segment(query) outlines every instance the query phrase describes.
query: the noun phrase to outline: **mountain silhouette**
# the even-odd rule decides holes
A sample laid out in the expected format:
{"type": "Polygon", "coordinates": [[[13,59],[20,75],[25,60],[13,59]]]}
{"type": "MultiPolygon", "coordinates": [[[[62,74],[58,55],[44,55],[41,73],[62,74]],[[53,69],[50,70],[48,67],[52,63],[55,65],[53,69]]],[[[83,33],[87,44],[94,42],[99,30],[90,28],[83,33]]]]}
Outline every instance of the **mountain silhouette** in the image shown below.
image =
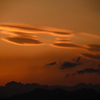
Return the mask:
{"type": "Polygon", "coordinates": [[[64,91],[69,91],[67,92],[75,91],[79,91],[79,90],[84,88],[87,89],[92,89],[100,93],[100,84],[94,85],[91,84],[91,83],[87,85],[88,84],[82,83],[80,83],[74,86],[69,87],[67,86],[56,86],[58,85],[54,86],[42,85],[40,85],[36,83],[28,84],[30,83],[25,84],[19,83],[21,82],[18,83],[14,81],[8,83],[4,86],[0,86],[0,98],[12,97],[10,96],[26,93],[28,93],[32,91],[37,91],[37,87],[39,92],[40,91],[42,90],[40,89],[44,89],[44,91],[48,90],[47,91],[51,90],[49,91],[53,90],[53,92],[56,91],[61,91],[59,92],[64,91]]]}
{"type": "Polygon", "coordinates": [[[100,93],[99,93],[96,91],[92,89],[88,89],[84,88],[76,91],[72,91],[70,92],[60,89],[49,90],[45,89],[38,88],[28,93],[18,94],[20,95],[15,95],[11,97],[2,99],[0,100],[100,100],[100,93]]]}

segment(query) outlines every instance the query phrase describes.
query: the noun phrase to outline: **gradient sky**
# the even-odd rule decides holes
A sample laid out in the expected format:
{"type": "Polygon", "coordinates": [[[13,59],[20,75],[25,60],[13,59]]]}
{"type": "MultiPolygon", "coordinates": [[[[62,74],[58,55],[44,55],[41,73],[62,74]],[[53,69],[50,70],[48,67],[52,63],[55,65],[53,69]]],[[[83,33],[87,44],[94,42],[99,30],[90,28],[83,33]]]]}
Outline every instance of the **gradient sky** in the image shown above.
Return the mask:
{"type": "Polygon", "coordinates": [[[100,6],[99,8],[100,1],[98,0],[42,0],[0,0],[0,38],[0,85],[4,85],[10,81],[15,81],[25,83],[34,83],[52,85],[64,85],[71,86],[77,84],[81,82],[87,83],[100,84],[100,26],[100,6]]]}

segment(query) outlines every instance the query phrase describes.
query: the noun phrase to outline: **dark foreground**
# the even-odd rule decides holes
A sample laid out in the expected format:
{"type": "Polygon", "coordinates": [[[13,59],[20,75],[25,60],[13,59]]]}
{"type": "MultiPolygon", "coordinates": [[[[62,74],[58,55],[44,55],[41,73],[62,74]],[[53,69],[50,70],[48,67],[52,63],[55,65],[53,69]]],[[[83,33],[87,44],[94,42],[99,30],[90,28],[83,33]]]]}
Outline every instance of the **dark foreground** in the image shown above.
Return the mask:
{"type": "Polygon", "coordinates": [[[37,88],[38,89],[36,89],[31,92],[17,95],[12,96],[12,97],[1,99],[0,100],[100,100],[100,93],[92,89],[84,89],[86,88],[82,89],[76,91],[70,92],[60,89],[49,90],[37,88]]]}

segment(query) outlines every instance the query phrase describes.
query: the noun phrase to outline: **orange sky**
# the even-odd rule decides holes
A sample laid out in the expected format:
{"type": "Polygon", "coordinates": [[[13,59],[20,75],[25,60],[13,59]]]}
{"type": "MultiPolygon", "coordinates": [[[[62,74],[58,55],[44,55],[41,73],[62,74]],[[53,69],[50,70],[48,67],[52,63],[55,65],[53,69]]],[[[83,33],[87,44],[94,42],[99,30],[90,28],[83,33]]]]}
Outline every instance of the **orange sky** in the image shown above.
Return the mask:
{"type": "Polygon", "coordinates": [[[15,0],[16,1],[10,0],[9,1],[3,0],[0,4],[0,10],[1,14],[0,19],[0,81],[0,85],[4,85],[10,81],[15,81],[25,83],[34,83],[52,85],[67,85],[69,86],[77,84],[81,82],[97,84],[100,84],[100,65],[99,67],[100,61],[100,27],[99,29],[100,23],[100,14],[98,10],[99,8],[97,1],[89,0],[75,0],[77,1],[71,0],[48,0],[47,3],[46,0],[40,1],[41,0],[34,1],[28,0],[19,0],[21,1],[15,0]],[[78,71],[82,71],[84,73],[78,73],[78,71]]]}

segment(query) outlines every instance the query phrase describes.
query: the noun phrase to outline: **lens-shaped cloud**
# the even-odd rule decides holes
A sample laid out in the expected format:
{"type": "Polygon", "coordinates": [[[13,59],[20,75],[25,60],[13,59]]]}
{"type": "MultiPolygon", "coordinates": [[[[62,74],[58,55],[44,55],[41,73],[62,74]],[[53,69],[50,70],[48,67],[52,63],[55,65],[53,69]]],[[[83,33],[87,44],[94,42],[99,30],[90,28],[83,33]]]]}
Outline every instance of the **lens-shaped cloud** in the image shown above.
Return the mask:
{"type": "Polygon", "coordinates": [[[0,26],[0,27],[4,27],[5,29],[5,27],[14,28],[26,30],[30,30],[39,31],[46,31],[41,29],[35,28],[34,28],[26,26],[22,26],[18,25],[20,26],[16,25],[9,25],[3,24],[1,25],[0,26]]]}
{"type": "Polygon", "coordinates": [[[59,38],[57,38],[56,37],[57,43],[62,43],[65,42],[63,43],[70,42],[70,39],[69,38],[61,37],[59,38]]]}
{"type": "Polygon", "coordinates": [[[18,32],[6,31],[1,31],[2,34],[8,34],[12,36],[14,36],[24,37],[28,37],[33,38],[37,36],[35,35],[30,33],[18,32]]]}
{"type": "Polygon", "coordinates": [[[64,39],[57,41],[59,42],[69,42],[69,40],[62,40],[64,39]]]}
{"type": "MultiPolygon", "coordinates": [[[[95,35],[87,33],[79,32],[77,32],[69,30],[60,29],[54,28],[43,26],[30,25],[24,24],[16,24],[12,23],[14,24],[8,23],[8,24],[6,23],[4,24],[0,24],[0,29],[3,30],[12,32],[15,34],[11,34],[13,35],[11,36],[16,35],[20,37],[27,37],[25,38],[37,37],[34,35],[40,34],[38,35],[43,34],[43,35],[46,34],[52,35],[57,37],[59,36],[68,38],[69,36],[69,39],[61,39],[57,40],[57,42],[53,44],[54,43],[50,44],[55,47],[64,48],[69,48],[67,47],[74,48],[79,48],[90,51],[98,51],[99,53],[100,49],[100,46],[94,45],[89,45],[86,47],[83,45],[87,45],[82,43],[82,45],[74,44],[75,43],[70,43],[69,40],[73,40],[76,41],[75,39],[73,39],[78,37],[77,36],[79,33],[80,35],[79,35],[82,39],[82,36],[81,35],[90,36],[88,37],[99,38],[100,40],[100,36],[95,35]],[[77,35],[75,36],[77,37],[75,37],[73,35],[77,35]],[[73,36],[72,38],[71,36],[72,36],[73,36]]],[[[6,39],[8,38],[4,39],[4,40],[8,40],[6,39]]],[[[78,43],[78,39],[77,42],[78,43]]]]}
{"type": "Polygon", "coordinates": [[[2,38],[3,40],[8,42],[17,44],[22,45],[38,45],[43,43],[38,40],[30,38],[22,37],[16,37],[18,36],[14,37],[2,38]]]}
{"type": "Polygon", "coordinates": [[[53,28],[51,28],[43,26],[27,25],[23,24],[0,24],[0,29],[5,30],[19,32],[33,33],[38,33],[36,34],[40,33],[44,33],[53,35],[57,36],[61,35],[59,36],[68,35],[72,35],[70,34],[74,31],[64,30],[53,28]]]}
{"type": "Polygon", "coordinates": [[[100,60],[100,55],[96,55],[88,54],[83,54],[81,55],[87,58],[96,60],[100,60]]]}
{"type": "Polygon", "coordinates": [[[65,48],[69,47],[74,48],[84,48],[80,46],[73,43],[71,43],[67,42],[69,43],[64,42],[66,43],[60,42],[62,43],[59,42],[57,43],[51,44],[51,46],[57,47],[61,47],[65,48]]]}
{"type": "Polygon", "coordinates": [[[90,47],[88,48],[87,49],[87,50],[96,52],[100,52],[100,45],[97,45],[91,44],[86,46],[90,47]]]}
{"type": "Polygon", "coordinates": [[[72,33],[64,32],[54,32],[55,34],[62,35],[70,35],[72,33]]]}

